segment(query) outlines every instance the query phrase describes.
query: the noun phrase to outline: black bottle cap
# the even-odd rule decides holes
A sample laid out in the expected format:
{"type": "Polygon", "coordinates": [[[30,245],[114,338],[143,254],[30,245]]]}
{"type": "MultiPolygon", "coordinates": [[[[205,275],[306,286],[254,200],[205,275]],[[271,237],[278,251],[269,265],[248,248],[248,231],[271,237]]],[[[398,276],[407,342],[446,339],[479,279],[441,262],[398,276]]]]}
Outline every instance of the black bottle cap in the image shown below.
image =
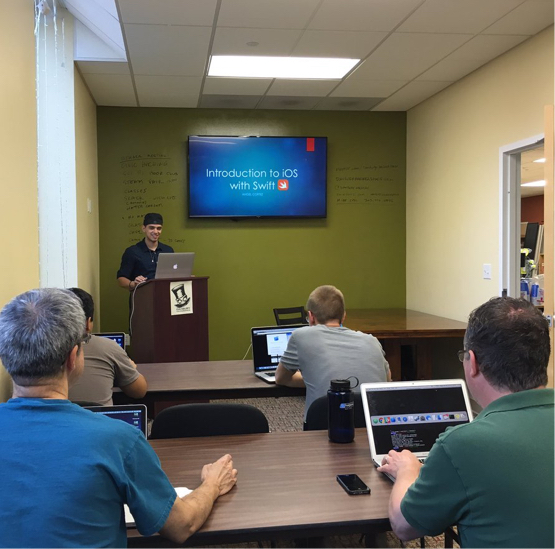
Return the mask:
{"type": "Polygon", "coordinates": [[[333,391],[346,391],[351,389],[351,387],[350,380],[346,379],[336,379],[330,381],[330,389],[333,391]]]}

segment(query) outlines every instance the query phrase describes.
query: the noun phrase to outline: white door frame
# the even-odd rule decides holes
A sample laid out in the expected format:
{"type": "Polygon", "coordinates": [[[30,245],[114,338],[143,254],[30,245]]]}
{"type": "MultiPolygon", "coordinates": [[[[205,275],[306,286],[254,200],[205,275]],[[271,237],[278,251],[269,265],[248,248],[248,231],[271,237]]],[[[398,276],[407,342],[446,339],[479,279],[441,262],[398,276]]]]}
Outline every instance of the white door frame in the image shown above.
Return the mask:
{"type": "Polygon", "coordinates": [[[520,190],[521,170],[520,154],[525,151],[536,148],[544,142],[544,133],[534,136],[499,148],[500,192],[500,256],[499,260],[500,286],[499,295],[506,289],[508,297],[520,297],[520,277],[519,256],[520,244],[521,194],[520,190]]]}

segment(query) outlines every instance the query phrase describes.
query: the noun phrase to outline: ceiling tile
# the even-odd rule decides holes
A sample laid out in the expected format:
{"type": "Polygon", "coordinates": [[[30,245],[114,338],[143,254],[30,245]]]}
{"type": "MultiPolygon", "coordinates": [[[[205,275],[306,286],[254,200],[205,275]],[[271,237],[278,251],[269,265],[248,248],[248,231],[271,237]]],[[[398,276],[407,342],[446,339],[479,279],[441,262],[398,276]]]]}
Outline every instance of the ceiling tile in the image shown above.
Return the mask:
{"type": "Polygon", "coordinates": [[[123,23],[150,24],[180,25],[201,26],[212,26],[216,10],[217,0],[119,0],[119,4],[123,23]]]}
{"type": "Polygon", "coordinates": [[[303,33],[300,40],[293,51],[293,55],[298,56],[331,57],[335,57],[354,58],[361,59],[365,57],[389,34],[385,32],[358,32],[338,31],[312,31],[308,30],[303,33]]]}
{"type": "Polygon", "coordinates": [[[332,97],[362,97],[366,96],[377,97],[387,97],[406,84],[408,80],[371,80],[367,75],[361,76],[356,73],[349,77],[346,81],[342,82],[331,94],[332,97]]]}
{"type": "Polygon", "coordinates": [[[359,111],[366,111],[370,109],[375,105],[382,101],[383,97],[376,98],[370,97],[349,98],[341,97],[326,97],[321,100],[316,107],[315,110],[336,110],[359,111]]]}
{"type": "Polygon", "coordinates": [[[324,0],[320,8],[310,23],[307,29],[320,30],[385,31],[391,31],[425,0],[371,0],[324,0]]]}
{"type": "Polygon", "coordinates": [[[274,96],[268,97],[269,96],[263,98],[257,108],[260,109],[269,109],[292,110],[312,110],[321,98],[319,97],[309,97],[305,96],[301,97],[287,96],[274,96]]]}
{"type": "Polygon", "coordinates": [[[403,88],[388,98],[371,110],[375,111],[406,111],[450,85],[452,82],[427,82],[413,81],[403,88]]]}
{"type": "Polygon", "coordinates": [[[530,36],[535,34],[554,23],[554,2],[551,0],[528,0],[504,17],[485,30],[484,33],[489,34],[525,34],[530,36]]]}
{"type": "Polygon", "coordinates": [[[326,95],[337,85],[338,81],[320,80],[298,80],[276,79],[268,91],[266,96],[287,96],[318,97],[322,97],[326,95]]]}
{"type": "Polygon", "coordinates": [[[455,81],[466,75],[525,40],[527,36],[509,35],[478,35],[424,73],[417,78],[418,81],[422,80],[437,81],[455,81]]]}
{"type": "Polygon", "coordinates": [[[83,77],[98,106],[137,106],[137,104],[130,75],[89,74],[84,74],[83,77]]]}
{"type": "Polygon", "coordinates": [[[191,27],[156,25],[125,25],[125,31],[127,39],[129,58],[135,74],[152,75],[203,76],[211,33],[211,27],[191,27]]]}
{"type": "Polygon", "coordinates": [[[274,0],[270,1],[252,0],[222,0],[221,6],[218,17],[218,27],[253,27],[271,29],[304,29],[313,12],[318,5],[320,0],[304,0],[300,2],[296,0],[274,0]]]}
{"type": "Polygon", "coordinates": [[[428,0],[420,7],[401,25],[395,30],[398,32],[460,33],[478,33],[505,15],[519,4],[522,0],[428,0]]]}
{"type": "Polygon", "coordinates": [[[302,31],[295,30],[257,29],[247,28],[217,28],[215,35],[211,55],[239,55],[262,56],[288,56],[291,52],[302,31]],[[257,42],[258,46],[248,46],[247,42],[257,42]]]}
{"type": "Polygon", "coordinates": [[[466,34],[428,34],[406,33],[393,33],[354,73],[360,73],[374,80],[409,80],[416,77],[431,66],[439,61],[471,38],[473,36],[466,34]]]}
{"type": "Polygon", "coordinates": [[[140,107],[158,106],[163,107],[172,107],[195,108],[197,104],[202,81],[202,77],[160,76],[135,76],[135,81],[140,107]]]}
{"type": "Polygon", "coordinates": [[[204,95],[201,97],[200,108],[221,108],[244,109],[254,109],[261,98],[258,96],[223,95],[222,95],[204,95]]]}
{"type": "Polygon", "coordinates": [[[86,61],[78,61],[77,64],[81,73],[84,74],[111,74],[130,75],[129,65],[125,62],[108,62],[86,61]]]}
{"type": "Polygon", "coordinates": [[[203,94],[212,95],[254,95],[259,96],[265,94],[273,79],[243,78],[229,78],[207,77],[203,89],[203,94]]]}

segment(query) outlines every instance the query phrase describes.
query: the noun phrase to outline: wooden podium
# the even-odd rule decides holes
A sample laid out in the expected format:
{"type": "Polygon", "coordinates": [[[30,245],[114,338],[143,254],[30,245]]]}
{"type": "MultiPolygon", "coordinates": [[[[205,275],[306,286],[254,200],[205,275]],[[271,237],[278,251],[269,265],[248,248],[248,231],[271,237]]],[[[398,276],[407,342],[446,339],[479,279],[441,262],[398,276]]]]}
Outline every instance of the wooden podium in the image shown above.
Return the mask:
{"type": "Polygon", "coordinates": [[[138,287],[134,296],[134,305],[131,320],[131,341],[133,358],[136,363],[183,362],[209,361],[208,326],[208,277],[191,277],[189,278],[163,279],[150,280],[138,287]],[[191,280],[193,313],[172,315],[171,305],[171,283],[191,280]]]}

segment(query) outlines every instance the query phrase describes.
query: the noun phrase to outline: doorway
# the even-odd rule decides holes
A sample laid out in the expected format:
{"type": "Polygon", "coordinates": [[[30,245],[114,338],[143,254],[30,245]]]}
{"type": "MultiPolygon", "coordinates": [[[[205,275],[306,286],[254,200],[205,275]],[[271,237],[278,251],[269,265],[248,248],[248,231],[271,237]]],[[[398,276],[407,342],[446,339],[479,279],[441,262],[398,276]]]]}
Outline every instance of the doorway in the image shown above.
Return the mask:
{"type": "Polygon", "coordinates": [[[544,142],[539,147],[521,152],[521,180],[520,184],[521,200],[521,216],[520,220],[521,232],[520,265],[521,287],[521,295],[526,294],[530,301],[543,310],[544,296],[544,275],[545,265],[544,242],[544,192],[545,184],[544,165],[546,161],[544,150],[544,142]]]}
{"type": "MultiPolygon", "coordinates": [[[[501,243],[500,256],[500,294],[512,297],[520,297],[521,279],[522,274],[537,276],[539,269],[537,265],[532,263],[535,258],[535,253],[541,249],[537,244],[537,239],[532,251],[525,255],[522,268],[523,257],[521,251],[527,233],[523,226],[524,234],[521,233],[522,209],[522,199],[539,195],[539,190],[543,196],[543,189],[537,186],[531,186],[530,183],[543,180],[543,176],[539,179],[535,178],[543,174],[543,163],[535,161],[543,158],[544,136],[540,135],[500,148],[500,176],[501,180],[500,199],[501,216],[500,239],[501,243]],[[523,274],[520,268],[525,269],[523,274]]],[[[531,243],[531,235],[526,244],[531,243]]],[[[525,209],[529,204],[525,203],[525,209]]]]}

